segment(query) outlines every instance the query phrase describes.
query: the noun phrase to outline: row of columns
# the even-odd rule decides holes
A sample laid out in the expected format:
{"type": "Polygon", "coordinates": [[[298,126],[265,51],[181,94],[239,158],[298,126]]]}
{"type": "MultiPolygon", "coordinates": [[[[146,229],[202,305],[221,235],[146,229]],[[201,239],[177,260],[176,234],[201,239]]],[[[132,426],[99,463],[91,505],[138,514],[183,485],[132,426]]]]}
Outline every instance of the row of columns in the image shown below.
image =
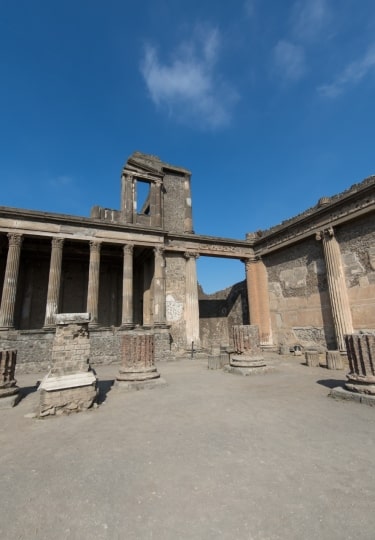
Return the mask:
{"type": "MultiPolygon", "coordinates": [[[[14,321],[17,287],[21,249],[23,238],[21,234],[10,234],[8,236],[9,243],[4,282],[0,307],[0,329],[14,328],[14,321]]],[[[64,238],[52,238],[52,244],[44,328],[55,326],[55,316],[58,312],[64,238]]],[[[123,277],[122,300],[122,318],[121,327],[130,328],[134,326],[133,303],[133,254],[134,246],[126,243],[123,247],[123,277]]],[[[87,303],[87,312],[91,314],[91,325],[96,326],[98,322],[100,260],[101,241],[90,241],[90,252],[87,303]]],[[[165,292],[165,272],[164,249],[157,247],[154,248],[155,260],[154,285],[154,325],[159,327],[166,325],[165,292]]]]}

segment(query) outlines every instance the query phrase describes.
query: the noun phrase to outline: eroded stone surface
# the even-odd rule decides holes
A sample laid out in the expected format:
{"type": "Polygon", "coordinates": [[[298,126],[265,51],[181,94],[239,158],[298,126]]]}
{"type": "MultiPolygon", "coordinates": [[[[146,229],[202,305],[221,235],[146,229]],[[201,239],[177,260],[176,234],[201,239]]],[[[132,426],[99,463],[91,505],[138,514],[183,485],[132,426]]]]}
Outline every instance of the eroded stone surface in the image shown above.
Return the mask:
{"type": "Polygon", "coordinates": [[[129,383],[139,383],[154,380],[161,377],[157,370],[155,365],[154,348],[154,335],[151,333],[140,333],[134,332],[126,334],[122,337],[121,354],[121,366],[116,380],[120,383],[124,382],[129,383]]]}
{"type": "Polygon", "coordinates": [[[353,392],[357,392],[364,394],[375,395],[375,334],[353,334],[345,336],[347,350],[350,370],[349,374],[347,375],[348,381],[345,385],[346,389],[353,392]]]}
{"type": "Polygon", "coordinates": [[[4,407],[12,407],[16,402],[19,391],[15,377],[15,373],[17,354],[17,350],[2,350],[0,353],[0,401],[5,400],[0,405],[4,407]]]}

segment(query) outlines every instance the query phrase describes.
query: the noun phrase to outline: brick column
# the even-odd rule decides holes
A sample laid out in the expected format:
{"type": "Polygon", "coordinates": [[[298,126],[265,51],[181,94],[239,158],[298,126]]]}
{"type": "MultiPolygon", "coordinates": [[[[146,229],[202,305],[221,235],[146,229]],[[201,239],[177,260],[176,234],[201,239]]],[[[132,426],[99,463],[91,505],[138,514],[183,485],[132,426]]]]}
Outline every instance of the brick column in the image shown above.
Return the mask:
{"type": "Polygon", "coordinates": [[[133,305],[133,253],[134,245],[128,244],[123,246],[123,280],[122,303],[122,319],[121,326],[125,328],[131,328],[134,326],[133,305]]]}
{"type": "Polygon", "coordinates": [[[58,312],[59,304],[62,257],[64,240],[63,238],[52,238],[52,249],[51,253],[49,277],[48,285],[47,300],[44,327],[50,327],[55,325],[55,316],[58,312]]]}
{"type": "Polygon", "coordinates": [[[319,232],[316,236],[317,240],[322,240],[326,269],[327,281],[336,337],[337,346],[340,351],[346,351],[344,335],[353,333],[352,317],[347,292],[344,271],[341,258],[340,248],[336,238],[332,227],[319,232]]]}
{"type": "Polygon", "coordinates": [[[186,260],[185,277],[185,309],[186,331],[187,346],[190,350],[193,342],[193,346],[195,349],[200,348],[199,321],[199,313],[198,290],[196,267],[196,259],[200,256],[196,253],[186,252],[184,256],[186,260]]]}
{"type": "Polygon", "coordinates": [[[0,310],[0,328],[4,329],[13,328],[14,326],[14,317],[18,278],[21,249],[23,238],[21,234],[8,233],[9,244],[3,289],[0,310]]]}
{"type": "Polygon", "coordinates": [[[100,261],[101,242],[95,241],[90,241],[90,250],[89,273],[88,282],[87,305],[87,311],[90,315],[90,326],[94,326],[98,325],[98,314],[99,292],[100,261]]]}
{"type": "Polygon", "coordinates": [[[254,257],[245,260],[246,272],[246,277],[249,307],[250,325],[257,325],[259,329],[260,343],[263,346],[272,346],[272,334],[270,318],[269,296],[268,287],[268,278],[266,268],[262,260],[254,257]]]}
{"type": "Polygon", "coordinates": [[[153,279],[154,289],[153,293],[154,307],[153,313],[154,321],[154,326],[162,327],[166,325],[166,306],[165,283],[165,266],[164,249],[160,247],[156,247],[154,250],[154,281],[153,279]]]}

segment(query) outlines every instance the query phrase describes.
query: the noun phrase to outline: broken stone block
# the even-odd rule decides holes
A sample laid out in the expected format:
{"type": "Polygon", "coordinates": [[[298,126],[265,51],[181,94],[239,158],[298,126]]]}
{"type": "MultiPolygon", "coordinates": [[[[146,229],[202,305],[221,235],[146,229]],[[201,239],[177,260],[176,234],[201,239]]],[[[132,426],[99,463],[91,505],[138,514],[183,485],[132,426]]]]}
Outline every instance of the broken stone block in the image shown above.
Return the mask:
{"type": "Polygon", "coordinates": [[[52,415],[82,411],[91,407],[97,398],[97,379],[89,364],[90,350],[89,332],[88,328],[89,314],[62,314],[56,316],[56,332],[52,349],[52,368],[42,381],[39,388],[40,395],[38,416],[42,417],[52,415]]]}
{"type": "Polygon", "coordinates": [[[326,354],[326,363],[327,369],[334,370],[340,370],[344,369],[343,360],[340,351],[327,351],[326,354]]]}
{"type": "Polygon", "coordinates": [[[305,351],[305,355],[306,365],[310,367],[318,367],[319,365],[319,354],[317,351],[307,350],[309,351],[305,351]]]}

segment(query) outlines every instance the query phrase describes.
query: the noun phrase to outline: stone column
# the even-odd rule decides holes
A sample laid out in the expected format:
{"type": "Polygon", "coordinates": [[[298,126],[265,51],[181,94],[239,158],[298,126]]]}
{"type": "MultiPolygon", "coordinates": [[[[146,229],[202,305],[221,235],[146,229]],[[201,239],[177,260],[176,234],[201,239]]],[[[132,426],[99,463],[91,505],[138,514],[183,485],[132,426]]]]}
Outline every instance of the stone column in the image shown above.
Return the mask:
{"type": "Polygon", "coordinates": [[[164,249],[160,247],[156,247],[154,250],[154,277],[153,282],[154,292],[153,296],[154,306],[153,317],[154,315],[154,326],[164,327],[166,324],[166,306],[165,283],[165,266],[164,249]]]}
{"type": "Polygon", "coordinates": [[[257,373],[263,373],[268,370],[263,358],[260,346],[259,333],[259,328],[255,325],[235,325],[232,327],[233,337],[233,344],[235,352],[230,358],[229,366],[227,366],[225,370],[231,373],[243,375],[249,375],[257,373]]]}
{"type": "Polygon", "coordinates": [[[90,241],[90,252],[89,271],[88,282],[87,305],[87,311],[90,315],[90,326],[94,326],[98,325],[98,314],[99,292],[100,259],[101,242],[95,241],[90,241]]]}
{"type": "Polygon", "coordinates": [[[14,317],[18,278],[21,249],[23,238],[21,234],[8,233],[9,246],[2,295],[0,311],[0,328],[4,329],[13,328],[14,326],[14,317]]]}
{"type": "Polygon", "coordinates": [[[341,258],[340,247],[335,237],[333,227],[320,232],[316,236],[317,240],[322,240],[325,260],[329,294],[336,336],[337,346],[340,351],[346,351],[344,335],[353,333],[352,317],[347,292],[344,271],[341,258]]]}
{"type": "Polygon", "coordinates": [[[63,238],[52,238],[52,249],[51,253],[49,277],[48,285],[47,300],[44,327],[50,327],[55,325],[55,316],[58,312],[60,291],[62,258],[64,240],[63,238]]]}
{"type": "Polygon", "coordinates": [[[185,277],[185,312],[187,348],[192,349],[192,341],[194,349],[200,348],[199,319],[198,289],[196,267],[196,259],[200,256],[196,253],[186,252],[184,256],[186,260],[185,277]]]}
{"type": "Polygon", "coordinates": [[[375,334],[353,334],[345,336],[350,370],[347,376],[348,381],[345,385],[346,389],[353,392],[375,396],[375,334]]]}
{"type": "Polygon", "coordinates": [[[131,244],[127,244],[123,246],[123,279],[122,302],[122,319],[121,326],[124,328],[131,328],[134,326],[133,305],[133,252],[134,246],[131,244]]]}
{"type": "Polygon", "coordinates": [[[246,267],[246,277],[248,297],[250,322],[251,325],[257,325],[259,329],[260,343],[263,346],[272,346],[272,334],[270,318],[269,293],[268,290],[268,278],[266,268],[262,260],[254,257],[244,260],[246,267]]]}
{"type": "Polygon", "coordinates": [[[13,407],[16,403],[18,396],[19,388],[16,384],[15,375],[16,362],[17,354],[17,350],[0,350],[0,408],[13,407]]]}

